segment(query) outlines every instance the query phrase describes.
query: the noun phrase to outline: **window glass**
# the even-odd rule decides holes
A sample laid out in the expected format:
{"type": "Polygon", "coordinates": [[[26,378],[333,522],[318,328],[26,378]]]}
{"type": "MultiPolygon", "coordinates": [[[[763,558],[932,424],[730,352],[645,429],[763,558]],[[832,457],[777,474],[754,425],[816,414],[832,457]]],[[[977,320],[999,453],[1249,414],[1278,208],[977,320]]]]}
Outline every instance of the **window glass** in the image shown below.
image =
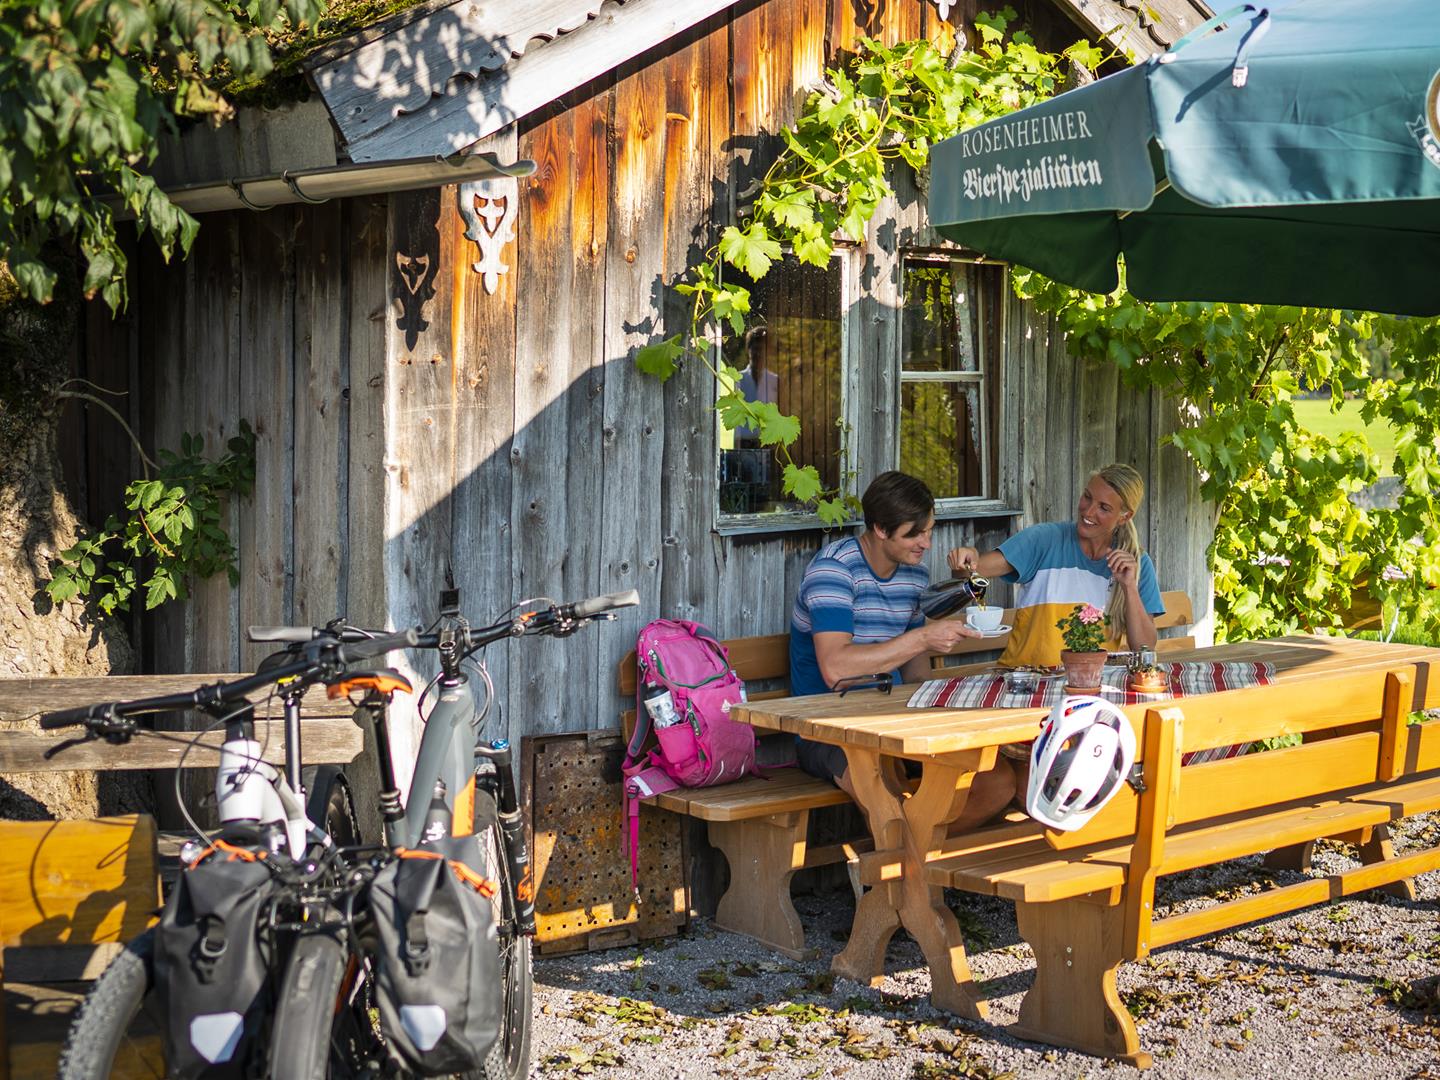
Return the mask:
{"type": "Polygon", "coordinates": [[[991,369],[999,352],[1000,299],[1004,268],[950,259],[908,258],[904,264],[902,290],[902,340],[898,467],[926,481],[938,500],[990,498],[993,494],[995,397],[997,382],[991,369]]]}
{"type": "MultiPolygon", "coordinates": [[[[814,465],[827,489],[839,485],[842,442],[839,421],[842,415],[842,290],[839,258],[824,268],[802,265],[792,255],[776,262],[757,284],[739,276],[739,283],[751,288],[751,314],[747,334],[728,339],[723,348],[725,362],[742,371],[740,388],[749,400],[774,403],[782,414],[798,417],[801,433],[789,451],[797,466],[814,465]]],[[[719,509],[721,517],[806,510],[781,495],[782,466],[771,447],[761,447],[758,431],[741,428],[731,431],[720,426],[719,509]]]]}

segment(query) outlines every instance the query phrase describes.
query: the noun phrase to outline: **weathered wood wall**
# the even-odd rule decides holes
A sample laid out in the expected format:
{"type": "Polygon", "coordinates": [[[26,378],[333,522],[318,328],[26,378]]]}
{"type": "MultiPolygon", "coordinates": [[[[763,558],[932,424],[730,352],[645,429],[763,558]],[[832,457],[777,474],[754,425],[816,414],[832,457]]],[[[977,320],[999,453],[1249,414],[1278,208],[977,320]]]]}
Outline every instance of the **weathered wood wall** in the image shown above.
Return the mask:
{"type": "MultiPolygon", "coordinates": [[[[497,138],[501,158],[532,158],[540,169],[520,187],[518,229],[497,294],[484,292],[453,189],[206,218],[193,258],[177,268],[142,258],[130,313],[122,324],[92,333],[89,364],[96,372],[138,371],[139,422],[148,446],[175,446],[182,430],[199,430],[217,448],[245,416],[260,435],[257,493],[230,508],[240,548],[241,588],[212,583],[145,623],[149,671],[249,668],[261,653],[240,639],[249,622],[322,622],[340,612],[359,622],[429,623],[438,589],[453,579],[477,621],[531,595],[568,598],[637,587],[641,608],[562,642],[518,642],[489,653],[508,736],[614,725],[614,668],[643,622],[662,614],[705,620],[723,637],[782,631],[806,562],[826,538],[818,531],[727,537],[714,532],[716,433],[705,372],[692,364],[662,386],[634,370],[635,348],[684,328],[684,299],[665,289],[733,216],[735,194],[764,163],[821,67],[865,32],[889,41],[946,32],[929,0],[869,4],[847,0],[754,0],[554,104],[497,138]]],[[[1167,403],[1120,387],[1114,370],[1077,364],[1044,318],[1014,299],[1007,304],[996,467],[1000,495],[1017,515],[941,522],[931,567],[955,544],[992,546],[1022,524],[1071,516],[1087,472],[1113,459],[1133,462],[1152,491],[1139,520],[1164,588],[1185,588],[1207,613],[1209,520],[1185,461],[1155,444],[1174,422],[1167,403]]],[[[905,177],[850,265],[849,382],[860,485],[895,463],[901,249],[942,247],[924,224],[923,198],[905,177]]],[[[1064,45],[1075,35],[1042,0],[1027,5],[1043,43],[1064,45]]],[[[90,481],[92,507],[124,446],[93,417],[89,434],[113,447],[90,481]]],[[[969,22],[974,4],[959,3],[950,19],[969,22]]]]}

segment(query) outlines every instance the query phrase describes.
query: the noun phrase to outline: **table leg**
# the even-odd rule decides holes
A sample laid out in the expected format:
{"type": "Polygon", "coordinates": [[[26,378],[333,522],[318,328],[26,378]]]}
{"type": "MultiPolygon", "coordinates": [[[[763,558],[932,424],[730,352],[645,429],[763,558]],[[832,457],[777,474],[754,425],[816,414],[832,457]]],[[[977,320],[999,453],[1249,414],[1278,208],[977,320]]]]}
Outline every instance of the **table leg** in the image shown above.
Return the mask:
{"type": "Polygon", "coordinates": [[[896,929],[902,924],[919,943],[932,976],[931,1001],[936,1007],[962,1017],[983,1020],[987,1009],[975,990],[957,920],[944,903],[942,888],[925,883],[923,870],[928,853],[937,849],[946,837],[946,826],[963,811],[976,770],[986,763],[926,761],[919,788],[908,796],[898,762],[868,749],[846,747],[850,780],[871,828],[876,851],[898,852],[903,868],[900,880],[875,884],[858,905],[849,943],[831,964],[835,973],[873,985],[883,974],[885,948],[896,929]]]}

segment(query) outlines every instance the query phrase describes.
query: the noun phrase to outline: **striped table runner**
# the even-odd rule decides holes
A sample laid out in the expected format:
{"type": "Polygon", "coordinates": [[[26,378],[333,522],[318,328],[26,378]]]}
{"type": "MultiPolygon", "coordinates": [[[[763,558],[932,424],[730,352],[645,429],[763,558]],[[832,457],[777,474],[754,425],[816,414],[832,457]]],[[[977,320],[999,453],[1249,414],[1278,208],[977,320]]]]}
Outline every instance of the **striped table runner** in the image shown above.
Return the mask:
{"type": "MultiPolygon", "coordinates": [[[[1201,663],[1191,662],[1158,665],[1168,676],[1170,691],[1157,694],[1142,694],[1125,689],[1126,670],[1119,666],[1106,668],[1102,674],[1101,697],[1118,704],[1128,705],[1270,684],[1274,681],[1275,669],[1270,663],[1232,662],[1201,663]]],[[[1064,676],[1045,678],[1033,693],[1015,693],[1007,690],[1003,671],[925,682],[909,697],[908,706],[914,708],[946,707],[955,708],[1029,708],[1054,706],[1064,695],[1064,676]]],[[[1185,755],[1184,764],[1199,763],[1237,756],[1249,748],[1248,744],[1211,749],[1185,755]]]]}

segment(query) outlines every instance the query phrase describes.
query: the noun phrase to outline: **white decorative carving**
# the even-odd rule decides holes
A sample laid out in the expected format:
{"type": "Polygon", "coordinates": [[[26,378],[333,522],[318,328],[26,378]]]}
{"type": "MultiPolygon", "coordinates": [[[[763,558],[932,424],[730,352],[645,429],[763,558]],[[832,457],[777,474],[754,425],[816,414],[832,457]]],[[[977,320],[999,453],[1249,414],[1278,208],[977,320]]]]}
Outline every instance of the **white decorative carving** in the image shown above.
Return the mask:
{"type": "Polygon", "coordinates": [[[459,210],[467,226],[465,236],[475,242],[480,249],[481,259],[472,264],[473,270],[482,275],[485,291],[493,296],[498,286],[499,275],[506,273],[510,267],[501,260],[502,248],[515,239],[514,224],[518,203],[518,183],[513,177],[498,177],[459,184],[459,210]]]}
{"type": "Polygon", "coordinates": [[[949,12],[954,4],[955,0],[934,0],[939,11],[940,18],[943,20],[948,20],[949,12]]]}

